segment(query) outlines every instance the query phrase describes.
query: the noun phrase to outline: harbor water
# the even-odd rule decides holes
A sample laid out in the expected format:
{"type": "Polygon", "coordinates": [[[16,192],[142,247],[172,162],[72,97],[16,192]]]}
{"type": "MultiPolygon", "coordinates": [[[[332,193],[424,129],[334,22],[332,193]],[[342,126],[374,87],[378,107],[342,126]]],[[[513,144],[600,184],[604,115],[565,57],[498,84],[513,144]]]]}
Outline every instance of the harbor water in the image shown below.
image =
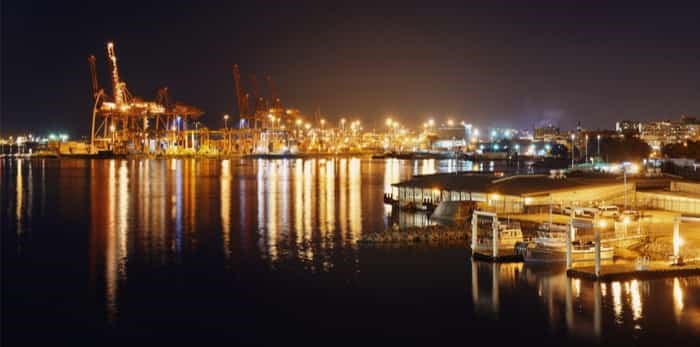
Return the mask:
{"type": "Polygon", "coordinates": [[[498,164],[451,160],[410,160],[353,158],[269,160],[237,159],[218,160],[200,159],[5,159],[0,161],[0,224],[2,236],[2,346],[37,345],[238,345],[288,343],[311,345],[399,343],[456,343],[467,345],[477,340],[498,345],[528,344],[700,346],[700,277],[601,283],[567,278],[561,265],[495,264],[472,261],[465,241],[370,246],[358,242],[363,235],[385,230],[396,223],[405,228],[433,223],[424,213],[396,212],[383,203],[383,194],[391,191],[391,184],[418,174],[472,170],[498,170],[498,164]]]}

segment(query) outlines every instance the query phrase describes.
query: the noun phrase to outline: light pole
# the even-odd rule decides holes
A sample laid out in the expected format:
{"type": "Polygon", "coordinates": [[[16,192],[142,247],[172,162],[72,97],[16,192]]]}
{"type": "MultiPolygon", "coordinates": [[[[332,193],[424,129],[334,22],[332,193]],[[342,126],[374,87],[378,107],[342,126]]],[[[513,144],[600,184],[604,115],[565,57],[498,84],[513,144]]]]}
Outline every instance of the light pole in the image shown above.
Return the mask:
{"type": "Polygon", "coordinates": [[[626,178],[627,166],[625,165],[623,165],[623,169],[624,185],[624,210],[627,210],[627,176],[626,178]]]}
{"type": "Polygon", "coordinates": [[[585,136],[585,155],[586,163],[588,160],[588,143],[589,137],[587,133],[585,136]]]}
{"type": "Polygon", "coordinates": [[[114,124],[110,125],[110,129],[109,127],[112,137],[112,142],[113,144],[116,140],[115,141],[116,132],[115,134],[116,128],[117,127],[114,124]]]}
{"type": "Polygon", "coordinates": [[[224,114],[225,127],[226,131],[228,129],[227,124],[228,118],[229,120],[229,116],[228,114],[224,114]]]}
{"type": "Polygon", "coordinates": [[[571,134],[571,166],[572,170],[574,166],[574,146],[575,134],[571,134]]]}
{"type": "Polygon", "coordinates": [[[597,136],[597,155],[600,159],[600,142],[601,136],[599,133],[597,136]]]}

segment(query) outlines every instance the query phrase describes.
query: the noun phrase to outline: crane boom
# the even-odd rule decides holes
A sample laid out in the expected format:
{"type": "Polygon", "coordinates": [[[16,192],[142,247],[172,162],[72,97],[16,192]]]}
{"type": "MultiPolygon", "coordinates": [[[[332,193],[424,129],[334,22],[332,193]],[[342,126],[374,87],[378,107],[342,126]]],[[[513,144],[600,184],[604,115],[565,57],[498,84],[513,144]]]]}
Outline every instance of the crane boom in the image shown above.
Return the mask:
{"type": "Polygon", "coordinates": [[[255,74],[251,74],[250,77],[252,84],[253,90],[253,94],[255,98],[254,106],[255,108],[255,112],[258,117],[260,112],[264,112],[265,107],[265,103],[264,98],[260,96],[258,88],[256,76],[255,74]]]}
{"type": "Polygon", "coordinates": [[[122,84],[120,80],[118,71],[116,54],[115,54],[113,42],[108,42],[107,49],[108,57],[112,67],[112,72],[113,94],[115,104],[119,106],[119,105],[123,104],[124,98],[122,88],[122,84]]]}
{"type": "Polygon", "coordinates": [[[92,94],[93,98],[96,98],[98,94],[99,89],[96,72],[96,57],[92,54],[90,54],[88,58],[89,65],[91,77],[92,94]]]}
{"type": "Polygon", "coordinates": [[[250,78],[252,85],[253,90],[253,94],[256,100],[260,99],[259,98],[259,94],[258,90],[257,81],[255,74],[251,74],[250,77],[250,78]]]}
{"type": "Polygon", "coordinates": [[[240,78],[240,74],[238,65],[234,64],[233,68],[233,72],[236,90],[237,106],[238,106],[239,116],[240,119],[244,119],[247,118],[247,107],[245,106],[247,102],[244,98],[243,91],[241,87],[240,78]]]}
{"type": "Polygon", "coordinates": [[[272,103],[274,108],[279,108],[281,107],[280,103],[280,99],[277,96],[276,89],[271,76],[267,75],[266,79],[267,79],[272,99],[272,103]]]}

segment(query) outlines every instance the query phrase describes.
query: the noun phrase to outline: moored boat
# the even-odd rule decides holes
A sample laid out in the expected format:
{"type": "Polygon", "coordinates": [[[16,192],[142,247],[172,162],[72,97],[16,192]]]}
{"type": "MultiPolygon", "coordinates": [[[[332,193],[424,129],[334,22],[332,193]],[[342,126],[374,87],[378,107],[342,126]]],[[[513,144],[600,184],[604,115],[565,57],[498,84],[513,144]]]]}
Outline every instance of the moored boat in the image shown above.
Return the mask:
{"type": "MultiPolygon", "coordinates": [[[[523,242],[523,234],[519,223],[515,222],[508,223],[498,223],[498,256],[513,255],[515,254],[515,245],[523,242]]],[[[493,236],[492,232],[481,234],[477,239],[477,243],[474,247],[474,251],[478,253],[490,255],[493,253],[493,236]]]]}
{"type": "MultiPolygon", "coordinates": [[[[566,256],[567,252],[566,243],[566,234],[568,231],[568,227],[564,225],[551,225],[546,224],[537,231],[537,236],[530,242],[523,244],[527,247],[518,247],[518,252],[523,255],[523,259],[527,262],[548,262],[552,263],[561,262],[566,262],[566,256]]],[[[573,262],[584,262],[595,261],[595,244],[591,242],[582,243],[578,240],[574,240],[571,246],[571,258],[573,262]]],[[[601,241],[600,256],[601,260],[612,260],[614,256],[614,248],[605,246],[601,241]]]]}

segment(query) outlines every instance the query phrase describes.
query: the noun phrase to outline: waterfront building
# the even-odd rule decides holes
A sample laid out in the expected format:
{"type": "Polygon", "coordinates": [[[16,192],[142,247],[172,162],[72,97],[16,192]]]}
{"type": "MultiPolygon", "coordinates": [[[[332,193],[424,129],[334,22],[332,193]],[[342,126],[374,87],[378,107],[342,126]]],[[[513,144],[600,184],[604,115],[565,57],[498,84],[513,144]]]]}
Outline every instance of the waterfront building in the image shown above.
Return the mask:
{"type": "Polygon", "coordinates": [[[697,140],[700,136],[700,124],[696,118],[683,115],[679,121],[664,120],[662,121],[655,121],[639,124],[640,132],[640,138],[651,146],[655,150],[659,150],[666,144],[678,143],[690,140],[697,140]]]}
{"type": "Polygon", "coordinates": [[[432,147],[448,149],[452,149],[466,146],[468,142],[467,141],[468,136],[466,127],[460,124],[456,124],[453,122],[449,122],[442,125],[436,129],[435,133],[436,139],[432,143],[432,147]]]}
{"type": "Polygon", "coordinates": [[[534,139],[539,140],[551,141],[554,140],[560,136],[560,128],[552,126],[551,124],[545,127],[534,128],[534,139]]]}
{"type": "Polygon", "coordinates": [[[639,135],[642,131],[643,123],[638,121],[630,120],[624,120],[616,122],[616,129],[615,127],[616,132],[626,134],[630,134],[639,135]]]}
{"type": "Polygon", "coordinates": [[[392,185],[392,198],[402,206],[419,207],[424,203],[436,204],[443,201],[462,201],[474,203],[479,210],[500,213],[547,213],[551,205],[557,208],[571,206],[585,207],[604,205],[618,205],[636,209],[649,208],[681,213],[700,214],[700,183],[660,176],[655,177],[643,175],[628,177],[626,184],[617,177],[602,177],[588,176],[566,177],[561,170],[554,170],[553,175],[518,175],[503,177],[486,174],[442,174],[415,176],[409,180],[392,185]]]}

